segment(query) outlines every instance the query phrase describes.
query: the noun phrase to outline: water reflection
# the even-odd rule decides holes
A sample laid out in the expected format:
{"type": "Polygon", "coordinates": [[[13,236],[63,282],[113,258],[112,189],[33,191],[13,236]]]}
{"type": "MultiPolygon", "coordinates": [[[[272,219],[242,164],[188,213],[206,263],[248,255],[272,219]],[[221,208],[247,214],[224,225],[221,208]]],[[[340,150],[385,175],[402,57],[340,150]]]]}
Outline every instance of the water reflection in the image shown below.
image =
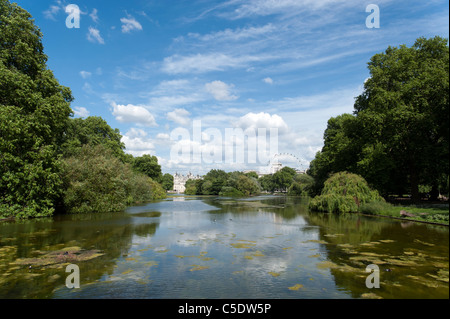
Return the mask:
{"type": "Polygon", "coordinates": [[[132,207],[120,214],[98,214],[58,217],[39,221],[0,224],[0,270],[1,298],[239,298],[352,298],[371,297],[394,298],[448,298],[448,228],[419,224],[414,224],[406,228],[398,221],[354,215],[339,215],[310,213],[307,208],[308,199],[279,196],[264,196],[241,199],[210,197],[174,196],[162,201],[132,207]],[[64,286],[65,276],[64,267],[28,269],[26,265],[17,264],[18,260],[40,256],[39,252],[55,250],[65,247],[80,247],[85,250],[99,249],[105,254],[92,260],[80,262],[81,278],[81,289],[70,290],[64,286]],[[374,262],[381,270],[381,289],[368,289],[365,285],[365,267],[374,262]]]}

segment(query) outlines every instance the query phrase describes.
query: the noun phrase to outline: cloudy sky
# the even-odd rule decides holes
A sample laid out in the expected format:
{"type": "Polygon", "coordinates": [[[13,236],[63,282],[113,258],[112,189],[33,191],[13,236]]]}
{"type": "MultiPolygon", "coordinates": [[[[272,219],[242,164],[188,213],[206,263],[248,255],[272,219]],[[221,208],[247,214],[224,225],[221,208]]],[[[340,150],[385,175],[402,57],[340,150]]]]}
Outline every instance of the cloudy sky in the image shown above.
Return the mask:
{"type": "MultiPolygon", "coordinates": [[[[111,1],[99,0],[17,0],[18,4],[30,12],[44,35],[45,52],[49,57],[48,65],[54,72],[60,83],[71,88],[75,99],[72,106],[76,117],[101,116],[114,128],[120,129],[127,152],[137,156],[144,154],[157,155],[165,173],[184,172],[205,173],[214,167],[227,170],[262,169],[276,152],[293,154],[300,162],[299,167],[304,169],[323,145],[323,132],[330,117],[352,112],[355,97],[361,93],[364,82],[368,77],[367,63],[374,54],[382,52],[389,46],[412,45],[417,37],[448,36],[449,20],[449,1],[333,0],[241,0],[217,1],[195,0],[160,1],[152,0],[111,1]],[[370,3],[379,7],[379,28],[367,28],[366,20],[374,11],[365,12],[370,3]],[[242,136],[227,140],[227,130],[240,130],[250,134],[243,142],[242,136]],[[79,7],[79,23],[69,15],[78,13],[71,4],[79,7]],[[258,144],[262,135],[266,143],[265,153],[260,152],[265,144],[258,144]],[[244,145],[244,156],[240,150],[237,145],[244,145]],[[270,149],[273,144],[275,132],[277,145],[270,149]]],[[[285,157],[287,166],[296,161],[294,157],[285,157]]]]}

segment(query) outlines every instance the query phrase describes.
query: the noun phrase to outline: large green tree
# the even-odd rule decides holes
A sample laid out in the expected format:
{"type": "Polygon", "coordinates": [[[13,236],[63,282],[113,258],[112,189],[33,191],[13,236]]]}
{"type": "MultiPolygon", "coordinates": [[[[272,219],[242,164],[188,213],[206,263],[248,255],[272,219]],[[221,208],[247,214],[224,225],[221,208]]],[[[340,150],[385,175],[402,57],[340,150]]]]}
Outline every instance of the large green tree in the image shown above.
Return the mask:
{"type": "Polygon", "coordinates": [[[435,194],[440,182],[444,184],[448,181],[449,164],[448,160],[449,134],[449,55],[448,40],[438,37],[429,39],[419,38],[412,47],[403,46],[397,47],[390,47],[384,52],[373,56],[368,64],[370,76],[364,85],[364,92],[356,98],[354,115],[347,114],[330,119],[324,138],[324,146],[312,163],[310,173],[318,180],[319,190],[330,174],[345,170],[362,175],[369,183],[383,194],[409,192],[415,202],[419,200],[419,184],[426,184],[432,186],[435,194]]]}
{"type": "Polygon", "coordinates": [[[42,34],[29,13],[17,5],[5,0],[0,0],[0,215],[22,217],[51,215],[54,210],[54,203],[61,194],[60,164],[55,145],[62,135],[72,112],[69,104],[73,99],[70,89],[60,85],[46,64],[47,60],[42,43],[42,34]]]}
{"type": "Polygon", "coordinates": [[[71,119],[69,120],[64,134],[59,142],[60,151],[65,157],[74,156],[80,151],[82,146],[89,144],[93,146],[101,145],[110,150],[118,158],[124,162],[131,162],[133,157],[124,153],[125,145],[121,140],[122,136],[118,128],[114,129],[102,118],[93,116],[85,119],[79,118],[71,119]]]}
{"type": "Polygon", "coordinates": [[[408,183],[413,200],[419,200],[419,184],[429,184],[437,189],[439,180],[444,173],[448,175],[449,163],[448,159],[449,153],[449,55],[448,40],[438,37],[429,39],[419,38],[411,48],[404,45],[397,47],[390,47],[383,53],[375,55],[369,63],[370,77],[364,85],[364,92],[356,99],[355,113],[364,127],[362,131],[367,142],[364,149],[366,153],[362,161],[366,171],[379,167],[379,161],[390,161],[403,180],[408,183]]]}
{"type": "Polygon", "coordinates": [[[162,178],[162,182],[161,184],[163,188],[167,191],[173,190],[174,184],[174,178],[172,174],[167,173],[165,174],[164,174],[162,178]]]}
{"type": "Polygon", "coordinates": [[[133,161],[133,166],[135,170],[143,173],[150,177],[155,181],[159,183],[161,183],[163,177],[161,167],[158,163],[158,160],[156,156],[152,156],[147,154],[143,154],[145,155],[139,157],[135,157],[133,161]]]}

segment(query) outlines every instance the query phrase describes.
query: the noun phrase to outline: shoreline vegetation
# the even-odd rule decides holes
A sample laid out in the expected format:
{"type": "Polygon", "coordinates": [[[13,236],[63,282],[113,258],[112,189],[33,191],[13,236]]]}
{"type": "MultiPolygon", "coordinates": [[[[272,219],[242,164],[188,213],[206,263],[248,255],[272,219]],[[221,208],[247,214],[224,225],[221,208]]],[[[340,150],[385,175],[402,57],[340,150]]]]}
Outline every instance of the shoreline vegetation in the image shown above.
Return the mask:
{"type": "MultiPolygon", "coordinates": [[[[449,55],[448,40],[438,36],[429,39],[419,38],[412,47],[390,47],[384,52],[373,56],[368,64],[370,76],[364,83],[364,92],[355,99],[354,113],[341,115],[330,119],[324,134],[324,147],[317,153],[306,174],[298,174],[293,168],[285,167],[273,174],[259,177],[257,173],[229,172],[214,168],[200,180],[187,180],[185,195],[208,195],[232,197],[246,197],[266,193],[281,193],[290,196],[310,196],[310,211],[334,213],[358,213],[449,225],[448,201],[441,207],[420,207],[421,193],[427,193],[430,202],[435,202],[440,194],[449,194],[449,55]],[[399,206],[389,203],[391,194],[409,194],[413,205],[399,206]]],[[[48,66],[42,42],[43,35],[28,12],[8,0],[0,0],[0,222],[6,220],[48,217],[60,212],[77,214],[120,211],[131,205],[165,198],[173,186],[173,176],[162,173],[157,157],[148,154],[136,157],[126,153],[120,130],[111,128],[102,117],[74,118],[70,105],[74,100],[70,88],[60,85],[48,66]]]]}

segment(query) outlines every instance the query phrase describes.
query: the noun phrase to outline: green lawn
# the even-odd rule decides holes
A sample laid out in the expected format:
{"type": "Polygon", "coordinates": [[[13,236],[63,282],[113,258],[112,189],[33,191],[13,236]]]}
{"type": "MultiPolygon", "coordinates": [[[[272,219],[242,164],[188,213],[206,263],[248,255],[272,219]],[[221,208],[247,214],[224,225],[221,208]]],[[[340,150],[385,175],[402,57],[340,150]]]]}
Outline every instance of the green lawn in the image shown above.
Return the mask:
{"type": "Polygon", "coordinates": [[[407,220],[415,220],[420,221],[437,223],[449,225],[449,204],[417,205],[412,205],[400,206],[394,205],[387,203],[369,203],[371,204],[362,205],[360,209],[362,213],[374,215],[379,215],[400,218],[407,220]],[[415,216],[409,217],[402,217],[400,214],[401,211],[405,211],[414,215],[415,216]]]}

